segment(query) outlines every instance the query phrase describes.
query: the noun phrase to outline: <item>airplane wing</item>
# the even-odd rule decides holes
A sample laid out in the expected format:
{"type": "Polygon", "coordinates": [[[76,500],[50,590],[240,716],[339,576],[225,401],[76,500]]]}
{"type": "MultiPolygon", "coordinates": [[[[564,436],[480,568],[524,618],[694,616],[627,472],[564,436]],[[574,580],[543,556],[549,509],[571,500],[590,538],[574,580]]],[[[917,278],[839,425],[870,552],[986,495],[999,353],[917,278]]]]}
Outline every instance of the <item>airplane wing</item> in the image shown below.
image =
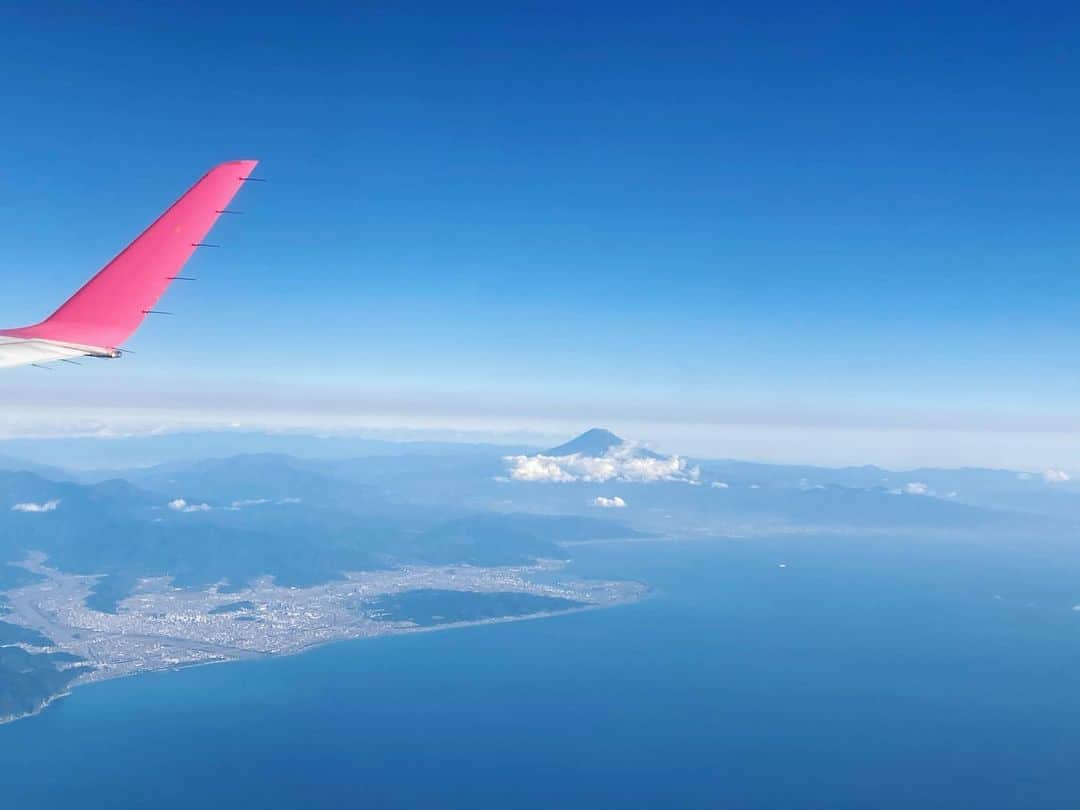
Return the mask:
{"type": "Polygon", "coordinates": [[[50,316],[36,325],[0,331],[0,368],[58,360],[81,356],[118,357],[123,352],[119,349],[141,324],[195,250],[202,245],[207,234],[258,163],[254,159],[223,163],[211,169],[137,238],[50,316]]]}

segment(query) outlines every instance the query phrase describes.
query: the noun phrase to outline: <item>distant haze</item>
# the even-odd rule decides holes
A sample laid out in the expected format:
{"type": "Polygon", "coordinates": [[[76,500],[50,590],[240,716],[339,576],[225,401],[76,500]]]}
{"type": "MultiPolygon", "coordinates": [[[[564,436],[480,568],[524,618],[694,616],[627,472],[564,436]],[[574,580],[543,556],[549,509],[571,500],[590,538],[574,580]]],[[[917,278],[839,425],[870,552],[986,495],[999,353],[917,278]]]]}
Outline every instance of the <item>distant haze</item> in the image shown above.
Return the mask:
{"type": "MultiPolygon", "coordinates": [[[[836,465],[876,464],[896,468],[923,466],[982,466],[1040,471],[1047,468],[1080,469],[1080,421],[1065,416],[1043,418],[1037,426],[1009,416],[970,415],[968,426],[962,416],[934,421],[888,415],[876,421],[868,414],[851,415],[850,424],[843,424],[843,415],[784,419],[763,411],[758,420],[751,409],[718,410],[713,419],[680,420],[675,406],[669,416],[626,413],[608,419],[598,408],[583,408],[580,418],[560,411],[546,415],[497,412],[486,402],[471,416],[463,405],[446,414],[427,414],[416,408],[337,408],[330,412],[261,409],[252,404],[228,408],[124,407],[111,402],[100,407],[8,406],[0,418],[0,454],[12,439],[83,436],[107,438],[200,431],[269,432],[308,435],[340,435],[392,441],[480,442],[537,448],[552,447],[592,424],[608,424],[622,436],[632,437],[657,450],[698,457],[737,458],[770,462],[836,465]]],[[[69,376],[67,385],[81,385],[69,376]]]]}

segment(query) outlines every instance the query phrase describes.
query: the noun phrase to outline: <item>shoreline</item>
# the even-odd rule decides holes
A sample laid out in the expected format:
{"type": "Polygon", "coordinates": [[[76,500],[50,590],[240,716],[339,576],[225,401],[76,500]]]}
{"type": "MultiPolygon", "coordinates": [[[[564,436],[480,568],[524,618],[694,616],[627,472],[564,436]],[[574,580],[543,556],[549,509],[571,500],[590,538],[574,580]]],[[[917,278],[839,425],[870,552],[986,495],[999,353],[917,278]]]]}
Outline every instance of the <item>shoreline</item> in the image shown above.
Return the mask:
{"type": "Polygon", "coordinates": [[[0,717],[0,726],[16,722],[28,718],[37,716],[41,714],[54,703],[71,695],[76,685],[72,684],[64,692],[53,695],[45,699],[34,709],[28,712],[22,714],[0,717]]]}
{"type": "Polygon", "coordinates": [[[158,673],[178,672],[199,667],[240,663],[245,661],[282,659],[301,655],[331,645],[413,634],[470,628],[481,626],[543,619],[617,607],[642,601],[653,593],[648,587],[636,598],[624,599],[604,604],[586,604],[564,610],[552,611],[431,625],[416,625],[395,627],[384,632],[363,636],[345,637],[306,644],[288,652],[251,654],[242,658],[223,658],[168,667],[123,672],[97,679],[72,681],[64,692],[46,698],[34,710],[18,715],[0,717],[0,727],[40,715],[55,702],[72,695],[75,689],[116,680],[158,673]]]}

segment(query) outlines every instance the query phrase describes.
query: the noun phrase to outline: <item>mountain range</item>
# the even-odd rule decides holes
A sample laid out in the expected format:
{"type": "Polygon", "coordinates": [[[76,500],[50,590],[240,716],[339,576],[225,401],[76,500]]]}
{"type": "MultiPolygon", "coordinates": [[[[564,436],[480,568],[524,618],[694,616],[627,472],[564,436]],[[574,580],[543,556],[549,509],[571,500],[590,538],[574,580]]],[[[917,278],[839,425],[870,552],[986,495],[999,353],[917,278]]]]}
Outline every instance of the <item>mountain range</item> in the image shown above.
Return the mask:
{"type": "MultiPolygon", "coordinates": [[[[200,435],[191,445],[208,449],[205,458],[182,458],[179,439],[60,440],[81,463],[95,446],[101,459],[137,458],[148,463],[126,467],[63,465],[62,446],[41,442],[0,443],[0,615],[4,593],[38,578],[16,564],[33,552],[43,553],[54,568],[98,577],[87,606],[113,612],[141,578],[168,576],[177,587],[234,589],[268,574],[281,585],[306,586],[341,578],[343,572],[387,568],[408,564],[523,565],[542,558],[564,559],[571,554],[566,545],[584,541],[699,536],[762,536],[778,533],[928,534],[957,533],[987,541],[1023,542],[1034,534],[1070,542],[1080,523],[1080,488],[1065,475],[982,469],[889,471],[876,467],[834,469],[666,456],[601,428],[595,428],[548,450],[523,447],[365,444],[363,454],[349,455],[320,439],[287,438],[286,444],[307,452],[283,453],[281,437],[200,435]],[[218,455],[212,449],[239,447],[246,452],[218,455]],[[12,449],[33,455],[29,462],[17,458],[12,449]]],[[[79,675],[78,663],[35,649],[37,641],[0,617],[0,684],[0,714],[31,711],[79,675]]]]}

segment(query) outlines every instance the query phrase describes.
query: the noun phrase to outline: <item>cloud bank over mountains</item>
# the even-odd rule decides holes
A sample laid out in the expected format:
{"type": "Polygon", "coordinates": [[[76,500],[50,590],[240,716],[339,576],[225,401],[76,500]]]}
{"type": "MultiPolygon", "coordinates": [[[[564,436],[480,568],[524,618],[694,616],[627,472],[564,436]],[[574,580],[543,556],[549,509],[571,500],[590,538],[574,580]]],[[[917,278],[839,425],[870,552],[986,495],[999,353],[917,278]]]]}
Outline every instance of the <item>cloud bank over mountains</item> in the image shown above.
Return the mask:
{"type": "Polygon", "coordinates": [[[575,482],[594,483],[612,482],[645,483],[663,481],[697,482],[700,474],[698,468],[690,466],[686,460],[677,456],[662,456],[635,443],[626,441],[606,430],[592,429],[564,445],[533,455],[513,455],[505,458],[509,466],[509,478],[516,481],[529,482],[567,483],[575,482]]]}

